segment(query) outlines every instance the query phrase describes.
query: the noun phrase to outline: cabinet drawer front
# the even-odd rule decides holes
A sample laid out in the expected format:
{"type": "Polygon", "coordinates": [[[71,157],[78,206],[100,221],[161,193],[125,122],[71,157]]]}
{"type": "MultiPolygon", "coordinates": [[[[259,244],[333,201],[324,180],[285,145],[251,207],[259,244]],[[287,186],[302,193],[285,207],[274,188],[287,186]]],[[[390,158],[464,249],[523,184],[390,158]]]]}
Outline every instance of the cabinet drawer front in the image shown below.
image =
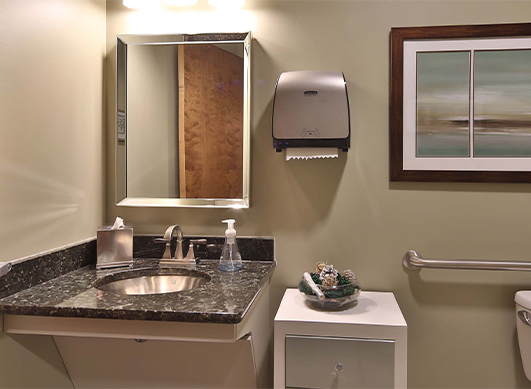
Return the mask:
{"type": "Polygon", "coordinates": [[[286,387],[323,389],[328,388],[394,388],[394,364],[395,342],[391,340],[328,337],[300,336],[286,335],[286,387]]]}

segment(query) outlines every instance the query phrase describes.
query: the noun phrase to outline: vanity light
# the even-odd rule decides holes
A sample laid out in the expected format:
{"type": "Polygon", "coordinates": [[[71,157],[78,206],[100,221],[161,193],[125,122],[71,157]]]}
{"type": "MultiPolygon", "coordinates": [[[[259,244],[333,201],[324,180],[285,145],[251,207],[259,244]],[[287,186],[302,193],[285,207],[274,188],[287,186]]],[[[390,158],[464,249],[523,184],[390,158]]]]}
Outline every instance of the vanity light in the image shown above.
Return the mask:
{"type": "Polygon", "coordinates": [[[165,3],[172,6],[188,6],[196,4],[199,1],[197,0],[161,0],[165,3]]]}
{"type": "Polygon", "coordinates": [[[157,0],[123,0],[123,5],[126,7],[136,10],[149,10],[156,9],[160,6],[157,0]]]}
{"type": "Polygon", "coordinates": [[[234,9],[242,7],[245,3],[245,0],[209,0],[208,3],[212,6],[216,8],[223,9],[234,9]]]}

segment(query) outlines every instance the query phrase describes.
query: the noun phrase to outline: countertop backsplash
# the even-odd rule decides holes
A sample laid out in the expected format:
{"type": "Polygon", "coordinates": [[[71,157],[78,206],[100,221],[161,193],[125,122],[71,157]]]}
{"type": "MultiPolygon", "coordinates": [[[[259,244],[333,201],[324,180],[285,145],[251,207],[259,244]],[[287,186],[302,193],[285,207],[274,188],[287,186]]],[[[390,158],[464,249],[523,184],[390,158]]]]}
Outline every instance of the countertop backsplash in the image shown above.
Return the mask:
{"type": "MultiPolygon", "coordinates": [[[[237,237],[238,247],[243,260],[274,261],[274,238],[268,237],[237,237]]],[[[200,259],[219,259],[223,248],[225,238],[222,236],[185,236],[182,243],[183,249],[183,256],[186,256],[190,239],[207,239],[207,244],[196,245],[196,257],[200,259]]],[[[133,242],[133,256],[137,258],[161,258],[164,253],[165,245],[153,242],[155,238],[160,238],[160,235],[134,235],[133,242]]],[[[173,254],[175,249],[177,238],[173,237],[171,244],[171,249],[173,254]]]]}
{"type": "Polygon", "coordinates": [[[96,254],[97,246],[95,238],[65,246],[49,251],[13,261],[11,272],[0,278],[0,299],[66,274],[73,271],[96,262],[96,254]]]}

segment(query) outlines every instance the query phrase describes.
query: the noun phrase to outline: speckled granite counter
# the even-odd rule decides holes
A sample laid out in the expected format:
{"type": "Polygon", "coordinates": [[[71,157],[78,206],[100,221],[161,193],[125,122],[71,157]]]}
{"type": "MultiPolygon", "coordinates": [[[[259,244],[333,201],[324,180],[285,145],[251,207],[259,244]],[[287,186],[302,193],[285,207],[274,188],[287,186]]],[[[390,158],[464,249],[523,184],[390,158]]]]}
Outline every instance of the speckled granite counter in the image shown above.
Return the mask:
{"type": "Polygon", "coordinates": [[[202,286],[189,290],[166,294],[135,296],[120,295],[95,289],[94,283],[102,277],[125,272],[134,273],[134,276],[153,274],[154,271],[173,274],[186,273],[185,269],[158,269],[158,259],[136,259],[133,268],[117,270],[96,270],[94,265],[90,265],[22,291],[0,300],[0,313],[20,315],[70,317],[168,321],[220,323],[235,324],[240,322],[254,300],[273,272],[275,265],[275,261],[244,261],[243,269],[235,273],[226,273],[218,270],[218,260],[202,260],[195,269],[210,276],[210,282],[202,286]]]}

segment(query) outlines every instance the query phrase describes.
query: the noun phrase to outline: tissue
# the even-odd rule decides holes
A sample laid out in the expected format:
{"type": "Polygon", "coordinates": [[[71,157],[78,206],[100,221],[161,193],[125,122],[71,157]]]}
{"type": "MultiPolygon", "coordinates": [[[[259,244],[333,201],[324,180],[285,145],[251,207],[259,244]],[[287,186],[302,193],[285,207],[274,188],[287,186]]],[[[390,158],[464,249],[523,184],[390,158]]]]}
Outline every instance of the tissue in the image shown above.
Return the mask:
{"type": "Polygon", "coordinates": [[[115,230],[118,229],[123,229],[124,227],[124,223],[122,218],[118,217],[116,217],[116,219],[111,229],[115,230]]]}
{"type": "Polygon", "coordinates": [[[291,159],[303,159],[305,160],[319,158],[338,158],[338,148],[286,148],[286,161],[289,161],[291,159]]]}

